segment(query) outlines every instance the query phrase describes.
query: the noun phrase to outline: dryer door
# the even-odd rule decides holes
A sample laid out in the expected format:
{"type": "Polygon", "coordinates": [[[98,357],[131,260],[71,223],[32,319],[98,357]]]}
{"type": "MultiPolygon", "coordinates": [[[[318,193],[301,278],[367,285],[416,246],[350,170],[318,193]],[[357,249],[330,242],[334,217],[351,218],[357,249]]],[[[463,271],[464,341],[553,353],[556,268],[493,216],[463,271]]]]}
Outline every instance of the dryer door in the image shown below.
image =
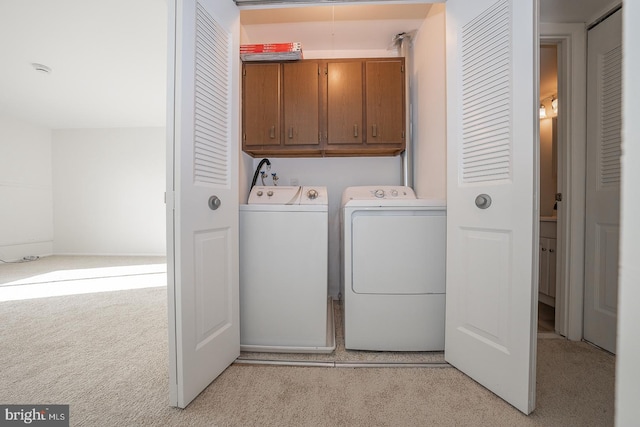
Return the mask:
{"type": "Polygon", "coordinates": [[[352,227],[352,288],[355,293],[368,294],[436,294],[445,292],[445,277],[446,221],[445,211],[422,210],[382,209],[370,209],[354,211],[351,217],[352,227]]]}

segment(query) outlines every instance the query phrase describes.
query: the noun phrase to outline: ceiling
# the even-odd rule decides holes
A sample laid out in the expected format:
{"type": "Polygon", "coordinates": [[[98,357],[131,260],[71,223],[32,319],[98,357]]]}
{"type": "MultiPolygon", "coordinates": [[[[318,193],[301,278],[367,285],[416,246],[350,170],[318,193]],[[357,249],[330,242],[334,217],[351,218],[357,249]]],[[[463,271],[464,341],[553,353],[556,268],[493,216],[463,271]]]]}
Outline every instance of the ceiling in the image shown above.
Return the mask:
{"type": "MultiPolygon", "coordinates": [[[[11,117],[51,129],[165,126],[166,78],[167,0],[2,0],[0,4],[0,88],[0,117],[11,117]],[[31,63],[40,63],[52,68],[48,75],[34,70],[31,63]]],[[[414,4],[312,6],[283,9],[243,10],[241,19],[246,33],[254,41],[268,33],[270,41],[301,41],[306,50],[355,49],[387,49],[394,34],[415,29],[427,13],[429,4],[414,4]]],[[[584,22],[594,17],[609,0],[541,0],[541,20],[547,22],[584,22]]]]}
{"type": "Polygon", "coordinates": [[[392,49],[392,38],[397,34],[419,29],[432,5],[428,4],[413,4],[399,5],[345,5],[302,7],[279,9],[251,10],[242,10],[241,16],[246,42],[253,43],[286,42],[290,41],[301,42],[304,51],[331,51],[331,57],[342,56],[336,51],[370,50],[393,51],[386,55],[396,54],[397,50],[392,49]]]}

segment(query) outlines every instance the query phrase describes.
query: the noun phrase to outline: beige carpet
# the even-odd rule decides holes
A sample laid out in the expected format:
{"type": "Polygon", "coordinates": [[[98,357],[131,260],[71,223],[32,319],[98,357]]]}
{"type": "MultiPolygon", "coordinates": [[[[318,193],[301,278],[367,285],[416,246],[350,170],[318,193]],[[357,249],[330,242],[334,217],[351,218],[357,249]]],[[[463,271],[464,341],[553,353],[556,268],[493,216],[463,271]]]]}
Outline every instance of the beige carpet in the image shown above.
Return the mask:
{"type": "MultiPolygon", "coordinates": [[[[94,426],[422,426],[435,425],[478,426],[613,426],[614,357],[587,344],[555,339],[539,339],[537,410],[526,417],[454,368],[327,368],[232,365],[185,410],[168,407],[166,288],[149,288],[4,302],[0,303],[0,386],[0,404],[70,403],[71,425],[94,426]]],[[[0,278],[5,268],[0,265],[0,278]]]]}

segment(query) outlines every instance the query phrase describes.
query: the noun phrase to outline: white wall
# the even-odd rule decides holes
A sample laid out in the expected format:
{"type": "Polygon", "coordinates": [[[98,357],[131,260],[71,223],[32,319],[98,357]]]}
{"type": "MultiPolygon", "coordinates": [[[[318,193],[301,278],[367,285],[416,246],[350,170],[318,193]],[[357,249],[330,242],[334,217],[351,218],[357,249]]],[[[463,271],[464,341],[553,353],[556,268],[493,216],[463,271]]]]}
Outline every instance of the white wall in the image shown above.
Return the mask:
{"type": "Polygon", "coordinates": [[[413,137],[415,145],[414,156],[414,186],[418,197],[425,198],[446,199],[446,112],[445,15],[445,4],[434,4],[429,11],[424,23],[417,34],[413,46],[414,59],[413,82],[413,137]]]}
{"type": "Polygon", "coordinates": [[[164,255],[166,251],[165,207],[164,202],[166,141],[164,128],[53,130],[52,135],[54,250],[55,254],[151,255],[164,255]]]}
{"type": "Polygon", "coordinates": [[[557,166],[554,164],[558,161],[554,150],[557,150],[557,120],[553,118],[540,119],[540,173],[539,177],[540,181],[540,216],[556,216],[557,210],[554,210],[555,200],[555,194],[557,191],[557,166]]]}
{"type": "Polygon", "coordinates": [[[15,120],[0,117],[0,259],[7,261],[20,259],[27,255],[49,256],[52,252],[53,228],[52,195],[51,142],[51,130],[15,120]]]}
{"type": "Polygon", "coordinates": [[[640,125],[637,119],[640,115],[640,82],[637,78],[637,71],[640,67],[640,53],[633,43],[640,39],[640,28],[636,25],[640,19],[640,4],[636,2],[625,2],[623,10],[623,44],[626,48],[623,60],[624,97],[623,102],[623,124],[622,189],[620,268],[618,306],[618,338],[616,380],[616,425],[621,426],[637,425],[640,418],[640,406],[637,401],[640,394],[640,338],[640,312],[637,307],[640,296],[640,229],[637,222],[640,217],[640,198],[638,190],[640,183],[640,168],[636,167],[640,159],[640,125]]]}

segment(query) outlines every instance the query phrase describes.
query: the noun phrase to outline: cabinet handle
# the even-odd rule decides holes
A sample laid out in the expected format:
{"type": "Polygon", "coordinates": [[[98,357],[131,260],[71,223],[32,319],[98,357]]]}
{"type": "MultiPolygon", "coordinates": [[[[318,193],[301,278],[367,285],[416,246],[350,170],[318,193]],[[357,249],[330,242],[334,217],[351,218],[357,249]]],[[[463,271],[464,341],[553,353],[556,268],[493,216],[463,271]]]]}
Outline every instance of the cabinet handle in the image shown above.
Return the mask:
{"type": "Polygon", "coordinates": [[[372,125],[372,135],[373,137],[377,137],[377,125],[373,124],[375,125],[372,125]]]}
{"type": "Polygon", "coordinates": [[[270,129],[270,134],[269,134],[271,139],[275,139],[275,126],[272,126],[270,129]]]}
{"type": "Polygon", "coordinates": [[[291,127],[290,126],[288,135],[289,139],[293,139],[293,127],[291,127]]]}
{"type": "Polygon", "coordinates": [[[354,137],[358,137],[358,125],[356,124],[354,124],[354,137]]]}

